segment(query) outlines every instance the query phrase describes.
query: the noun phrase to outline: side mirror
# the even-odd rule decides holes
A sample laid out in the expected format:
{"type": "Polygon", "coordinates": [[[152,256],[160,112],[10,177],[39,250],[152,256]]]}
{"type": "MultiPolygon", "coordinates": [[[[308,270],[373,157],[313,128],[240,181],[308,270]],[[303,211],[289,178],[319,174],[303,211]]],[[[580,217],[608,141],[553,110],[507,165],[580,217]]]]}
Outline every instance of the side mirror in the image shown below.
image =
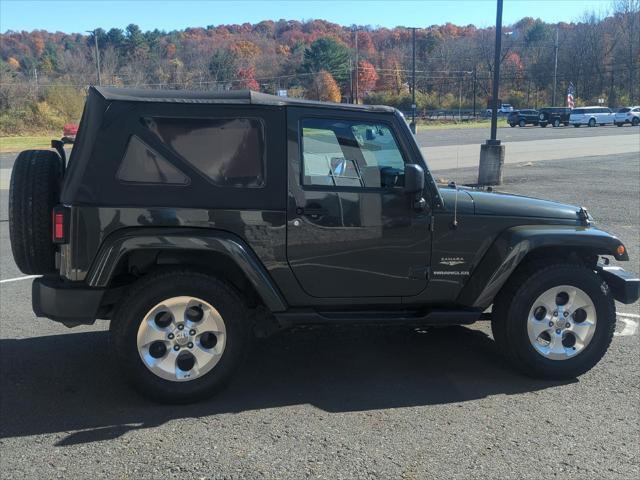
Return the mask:
{"type": "Polygon", "coordinates": [[[407,193],[411,193],[413,194],[420,193],[423,191],[425,183],[425,178],[424,171],[422,167],[416,164],[405,164],[404,185],[404,191],[407,193]]]}

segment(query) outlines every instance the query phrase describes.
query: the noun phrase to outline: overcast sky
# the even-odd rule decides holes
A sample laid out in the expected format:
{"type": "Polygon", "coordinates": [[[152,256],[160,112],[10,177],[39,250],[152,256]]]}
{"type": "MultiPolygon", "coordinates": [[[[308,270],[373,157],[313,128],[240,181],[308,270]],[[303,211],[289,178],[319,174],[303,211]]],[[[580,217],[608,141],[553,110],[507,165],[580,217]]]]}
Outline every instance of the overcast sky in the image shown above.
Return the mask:
{"type": "MultiPolygon", "coordinates": [[[[488,26],[495,22],[496,0],[462,0],[382,1],[376,0],[274,1],[268,0],[202,1],[153,0],[143,1],[39,0],[0,0],[0,31],[45,29],[51,31],[80,32],[99,27],[107,30],[112,27],[124,28],[131,23],[136,23],[144,30],[170,30],[212,25],[251,22],[255,23],[267,19],[285,19],[304,20],[320,18],[344,25],[365,25],[391,27],[398,26],[416,26],[421,27],[449,22],[460,25],[474,24],[478,26],[488,26]]],[[[527,16],[541,19],[547,22],[574,21],[580,18],[586,10],[605,14],[610,8],[611,0],[504,0],[504,22],[505,26],[527,16]]]]}

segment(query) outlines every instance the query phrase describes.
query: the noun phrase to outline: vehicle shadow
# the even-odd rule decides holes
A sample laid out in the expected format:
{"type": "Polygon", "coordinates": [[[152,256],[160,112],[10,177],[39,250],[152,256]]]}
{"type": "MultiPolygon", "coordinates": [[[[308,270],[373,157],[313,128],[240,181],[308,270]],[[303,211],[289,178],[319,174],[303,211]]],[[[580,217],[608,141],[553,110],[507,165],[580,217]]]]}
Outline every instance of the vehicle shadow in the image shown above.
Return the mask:
{"type": "Polygon", "coordinates": [[[214,398],[185,408],[155,404],[141,397],[125,384],[113,365],[108,350],[108,332],[86,332],[16,340],[8,339],[0,340],[2,378],[0,438],[74,431],[56,445],[63,446],[117,438],[128,431],[153,427],[178,418],[196,418],[218,414],[302,404],[310,404],[327,412],[359,411],[462,402],[499,394],[512,395],[556,386],[561,383],[532,380],[512,371],[499,355],[491,338],[480,331],[459,327],[418,331],[409,328],[389,327],[382,328],[325,327],[287,331],[258,343],[230,386],[214,398]]]}

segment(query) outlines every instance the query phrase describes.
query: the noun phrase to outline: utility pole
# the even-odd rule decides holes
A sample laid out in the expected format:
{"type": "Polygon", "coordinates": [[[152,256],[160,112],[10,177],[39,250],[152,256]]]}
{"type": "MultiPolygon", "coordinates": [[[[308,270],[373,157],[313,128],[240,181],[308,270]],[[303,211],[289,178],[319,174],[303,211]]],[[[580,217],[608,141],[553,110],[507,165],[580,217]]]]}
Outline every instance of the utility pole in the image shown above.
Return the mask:
{"type": "Polygon", "coordinates": [[[417,129],[416,128],[416,29],[414,26],[412,29],[412,121],[410,126],[413,133],[415,134],[417,129]]]}
{"type": "Polygon", "coordinates": [[[356,27],[355,32],[355,103],[358,104],[359,102],[359,77],[358,79],[359,73],[359,64],[358,41],[358,31],[356,27]]]}
{"type": "Polygon", "coordinates": [[[476,66],[474,66],[473,73],[473,112],[474,122],[476,119],[476,100],[477,94],[476,96],[477,88],[477,71],[476,66]]]}
{"type": "Polygon", "coordinates": [[[33,72],[34,74],[35,90],[36,98],[38,95],[39,86],[38,83],[38,77],[37,68],[34,68],[33,72]]]}
{"type": "Polygon", "coordinates": [[[552,107],[556,107],[556,97],[557,77],[558,55],[558,28],[556,25],[556,32],[554,48],[554,58],[555,56],[554,65],[554,73],[553,88],[552,103],[552,107]]]}
{"type": "Polygon", "coordinates": [[[492,114],[490,138],[481,146],[478,181],[478,185],[498,185],[502,183],[505,148],[497,138],[497,116],[499,105],[499,78],[501,54],[502,20],[503,0],[497,0],[495,48],[494,63],[492,114]]]}
{"type": "Polygon", "coordinates": [[[98,85],[102,85],[101,78],[100,64],[99,55],[98,43],[97,34],[97,29],[95,29],[91,31],[87,31],[88,33],[92,33],[94,37],[95,57],[96,61],[96,65],[97,77],[98,85]]]}

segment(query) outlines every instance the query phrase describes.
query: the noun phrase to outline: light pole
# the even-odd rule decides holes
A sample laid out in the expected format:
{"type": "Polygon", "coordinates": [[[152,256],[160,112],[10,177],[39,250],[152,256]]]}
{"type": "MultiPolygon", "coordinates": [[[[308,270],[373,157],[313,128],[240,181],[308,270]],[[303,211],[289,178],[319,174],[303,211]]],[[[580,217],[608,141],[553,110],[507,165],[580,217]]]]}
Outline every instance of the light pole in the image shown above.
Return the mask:
{"type": "Polygon", "coordinates": [[[502,20],[503,0],[497,0],[496,27],[493,84],[493,94],[490,138],[481,147],[478,180],[478,185],[498,185],[502,183],[505,148],[497,138],[497,116],[499,105],[499,78],[501,54],[502,20]]]}
{"type": "Polygon", "coordinates": [[[554,63],[554,67],[553,88],[552,103],[552,107],[555,107],[556,103],[556,97],[557,77],[558,55],[558,28],[556,25],[556,33],[554,49],[554,54],[555,58],[554,63]]]}
{"type": "Polygon", "coordinates": [[[412,29],[412,121],[410,126],[413,133],[415,134],[417,129],[416,126],[416,62],[416,29],[414,26],[412,29]]]}
{"type": "Polygon", "coordinates": [[[97,33],[97,29],[95,29],[91,31],[87,31],[87,33],[92,33],[94,37],[94,41],[95,53],[96,63],[97,77],[98,85],[101,85],[101,77],[100,66],[99,53],[98,46],[97,33]]]}

